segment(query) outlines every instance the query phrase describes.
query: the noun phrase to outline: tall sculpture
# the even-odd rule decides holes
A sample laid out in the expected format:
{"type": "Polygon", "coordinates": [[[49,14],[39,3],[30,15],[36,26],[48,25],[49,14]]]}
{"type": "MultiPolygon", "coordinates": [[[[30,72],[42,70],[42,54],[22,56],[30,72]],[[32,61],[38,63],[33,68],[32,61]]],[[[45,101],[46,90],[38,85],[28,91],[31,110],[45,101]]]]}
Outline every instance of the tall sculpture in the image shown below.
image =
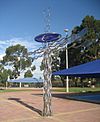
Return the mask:
{"type": "MultiPolygon", "coordinates": [[[[41,42],[43,46],[38,49],[34,51],[29,53],[31,56],[32,54],[33,60],[34,60],[40,57],[43,57],[44,68],[43,77],[44,75],[43,91],[43,100],[44,104],[43,109],[43,116],[51,116],[52,114],[52,107],[51,102],[52,104],[51,99],[52,99],[51,92],[52,85],[51,82],[51,77],[52,73],[51,66],[52,60],[51,55],[53,51],[57,51],[59,53],[60,50],[66,47],[66,43],[69,44],[76,41],[80,41],[85,34],[87,33],[87,29],[86,28],[84,29],[80,32],[77,34],[73,34],[70,36],[65,37],[61,37],[61,34],[55,33],[46,32],[43,34],[41,34],[35,37],[35,41],[40,42],[41,42]]],[[[74,46],[76,45],[71,45],[74,46]]],[[[84,44],[83,45],[84,47],[84,44]]]]}
{"type": "Polygon", "coordinates": [[[43,58],[44,70],[43,77],[44,75],[44,80],[43,95],[44,106],[43,109],[43,116],[50,116],[52,115],[51,102],[51,90],[52,86],[51,81],[51,74],[52,76],[51,65],[52,61],[51,54],[50,42],[55,41],[61,38],[61,35],[56,33],[46,33],[39,35],[36,37],[35,36],[35,40],[38,42],[42,42],[44,45],[44,51],[43,58]]]}
{"type": "MultiPolygon", "coordinates": [[[[80,41],[85,34],[87,33],[87,29],[86,28],[82,30],[82,31],[77,34],[72,34],[71,36],[61,37],[61,34],[55,33],[50,32],[50,9],[48,9],[46,13],[46,11],[44,11],[45,17],[45,33],[43,34],[41,34],[35,37],[35,41],[40,42],[44,45],[35,51],[28,53],[33,55],[33,59],[36,59],[40,57],[43,57],[44,70],[43,74],[44,78],[43,89],[43,100],[44,104],[43,109],[43,116],[51,116],[52,114],[52,107],[51,102],[52,104],[51,99],[52,99],[51,92],[52,85],[51,82],[51,77],[52,73],[51,66],[52,60],[51,55],[53,51],[55,51],[59,52],[61,49],[66,47],[66,44],[69,44],[75,41],[80,41]]],[[[74,46],[73,44],[72,46],[74,46]]]]}

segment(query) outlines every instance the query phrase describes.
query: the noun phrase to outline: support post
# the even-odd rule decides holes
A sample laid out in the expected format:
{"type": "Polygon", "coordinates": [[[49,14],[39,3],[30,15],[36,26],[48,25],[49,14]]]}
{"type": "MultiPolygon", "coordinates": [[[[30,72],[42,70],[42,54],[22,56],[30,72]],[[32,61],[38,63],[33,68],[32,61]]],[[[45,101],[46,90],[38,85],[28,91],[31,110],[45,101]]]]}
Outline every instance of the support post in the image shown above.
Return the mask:
{"type": "Polygon", "coordinates": [[[21,89],[21,83],[20,81],[19,86],[21,89]]]}
{"type": "MultiPolygon", "coordinates": [[[[68,44],[66,44],[66,69],[68,69],[68,50],[67,47],[68,49],[68,44]]],[[[69,83],[68,76],[66,76],[66,91],[68,94],[69,90],[69,83]]],[[[68,35],[68,29],[63,30],[66,32],[66,39],[68,35]]]]}
{"type": "MultiPolygon", "coordinates": [[[[66,69],[68,69],[68,54],[67,43],[66,46],[66,69]]],[[[69,84],[68,75],[66,78],[66,91],[68,94],[69,90],[69,84]]]]}

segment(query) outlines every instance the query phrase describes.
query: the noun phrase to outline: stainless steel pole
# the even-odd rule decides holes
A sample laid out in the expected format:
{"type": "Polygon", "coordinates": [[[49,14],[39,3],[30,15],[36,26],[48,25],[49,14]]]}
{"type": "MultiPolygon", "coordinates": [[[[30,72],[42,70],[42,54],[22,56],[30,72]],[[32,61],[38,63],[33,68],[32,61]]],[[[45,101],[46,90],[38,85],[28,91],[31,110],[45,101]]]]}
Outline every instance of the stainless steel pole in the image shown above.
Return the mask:
{"type": "MultiPolygon", "coordinates": [[[[68,69],[68,54],[67,43],[66,46],[66,69],[68,69]]],[[[66,78],[66,91],[68,94],[69,90],[69,84],[68,75],[66,78]]]]}
{"type": "MultiPolygon", "coordinates": [[[[68,44],[66,42],[66,69],[68,69],[68,50],[67,47],[68,49],[68,44]]],[[[68,75],[66,78],[66,91],[68,94],[69,90],[69,84],[68,75]]],[[[66,39],[68,35],[68,29],[64,29],[64,30],[66,34],[66,39]]]]}

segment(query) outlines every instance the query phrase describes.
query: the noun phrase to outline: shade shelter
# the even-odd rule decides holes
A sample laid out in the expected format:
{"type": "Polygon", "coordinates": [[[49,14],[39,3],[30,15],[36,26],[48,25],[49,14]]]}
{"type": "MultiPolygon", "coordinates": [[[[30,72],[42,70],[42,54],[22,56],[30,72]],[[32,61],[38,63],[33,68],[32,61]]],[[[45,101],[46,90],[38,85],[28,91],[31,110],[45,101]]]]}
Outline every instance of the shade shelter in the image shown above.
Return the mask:
{"type": "Polygon", "coordinates": [[[33,83],[40,82],[38,79],[34,78],[21,78],[17,79],[13,79],[8,81],[8,82],[12,82],[21,83],[19,82],[24,83],[33,83]]]}
{"type": "Polygon", "coordinates": [[[12,79],[7,82],[14,83],[19,83],[19,87],[21,88],[21,84],[24,83],[43,83],[43,79],[39,79],[30,77],[25,78],[13,79],[12,79]]]}
{"type": "Polygon", "coordinates": [[[96,78],[100,78],[100,59],[96,60],[86,63],[76,66],[72,67],[68,69],[61,70],[56,72],[53,72],[52,75],[59,75],[66,76],[81,77],[96,78]]]}

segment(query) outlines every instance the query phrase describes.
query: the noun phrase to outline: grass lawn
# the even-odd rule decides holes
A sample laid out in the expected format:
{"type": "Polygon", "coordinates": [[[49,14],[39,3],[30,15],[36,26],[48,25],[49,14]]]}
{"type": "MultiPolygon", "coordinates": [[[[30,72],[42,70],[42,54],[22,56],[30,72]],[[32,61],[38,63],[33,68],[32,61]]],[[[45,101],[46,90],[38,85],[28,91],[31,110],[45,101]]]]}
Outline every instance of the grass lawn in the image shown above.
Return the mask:
{"type": "MultiPolygon", "coordinates": [[[[82,88],[78,87],[72,87],[68,89],[70,90],[68,91],[76,93],[85,92],[96,92],[100,91],[100,87],[98,88],[90,88],[86,87],[82,88]]],[[[53,91],[64,92],[66,92],[66,88],[60,88],[56,89],[53,89],[53,91]]]]}
{"type": "MultiPolygon", "coordinates": [[[[98,88],[91,88],[83,87],[85,88],[76,87],[72,87],[68,89],[70,90],[68,91],[76,93],[85,92],[100,92],[100,87],[98,88]]],[[[16,92],[29,91],[33,91],[34,89],[35,88],[31,89],[33,88],[16,88],[18,89],[14,88],[16,89],[10,88],[12,89],[7,88],[9,89],[4,89],[0,90],[0,93],[9,92],[16,92]]],[[[57,92],[66,92],[66,88],[53,88],[52,91],[57,92]]]]}
{"type": "Polygon", "coordinates": [[[18,88],[20,89],[4,89],[0,90],[0,93],[9,92],[15,92],[28,91],[32,91],[34,89],[24,89],[18,88]]]}

